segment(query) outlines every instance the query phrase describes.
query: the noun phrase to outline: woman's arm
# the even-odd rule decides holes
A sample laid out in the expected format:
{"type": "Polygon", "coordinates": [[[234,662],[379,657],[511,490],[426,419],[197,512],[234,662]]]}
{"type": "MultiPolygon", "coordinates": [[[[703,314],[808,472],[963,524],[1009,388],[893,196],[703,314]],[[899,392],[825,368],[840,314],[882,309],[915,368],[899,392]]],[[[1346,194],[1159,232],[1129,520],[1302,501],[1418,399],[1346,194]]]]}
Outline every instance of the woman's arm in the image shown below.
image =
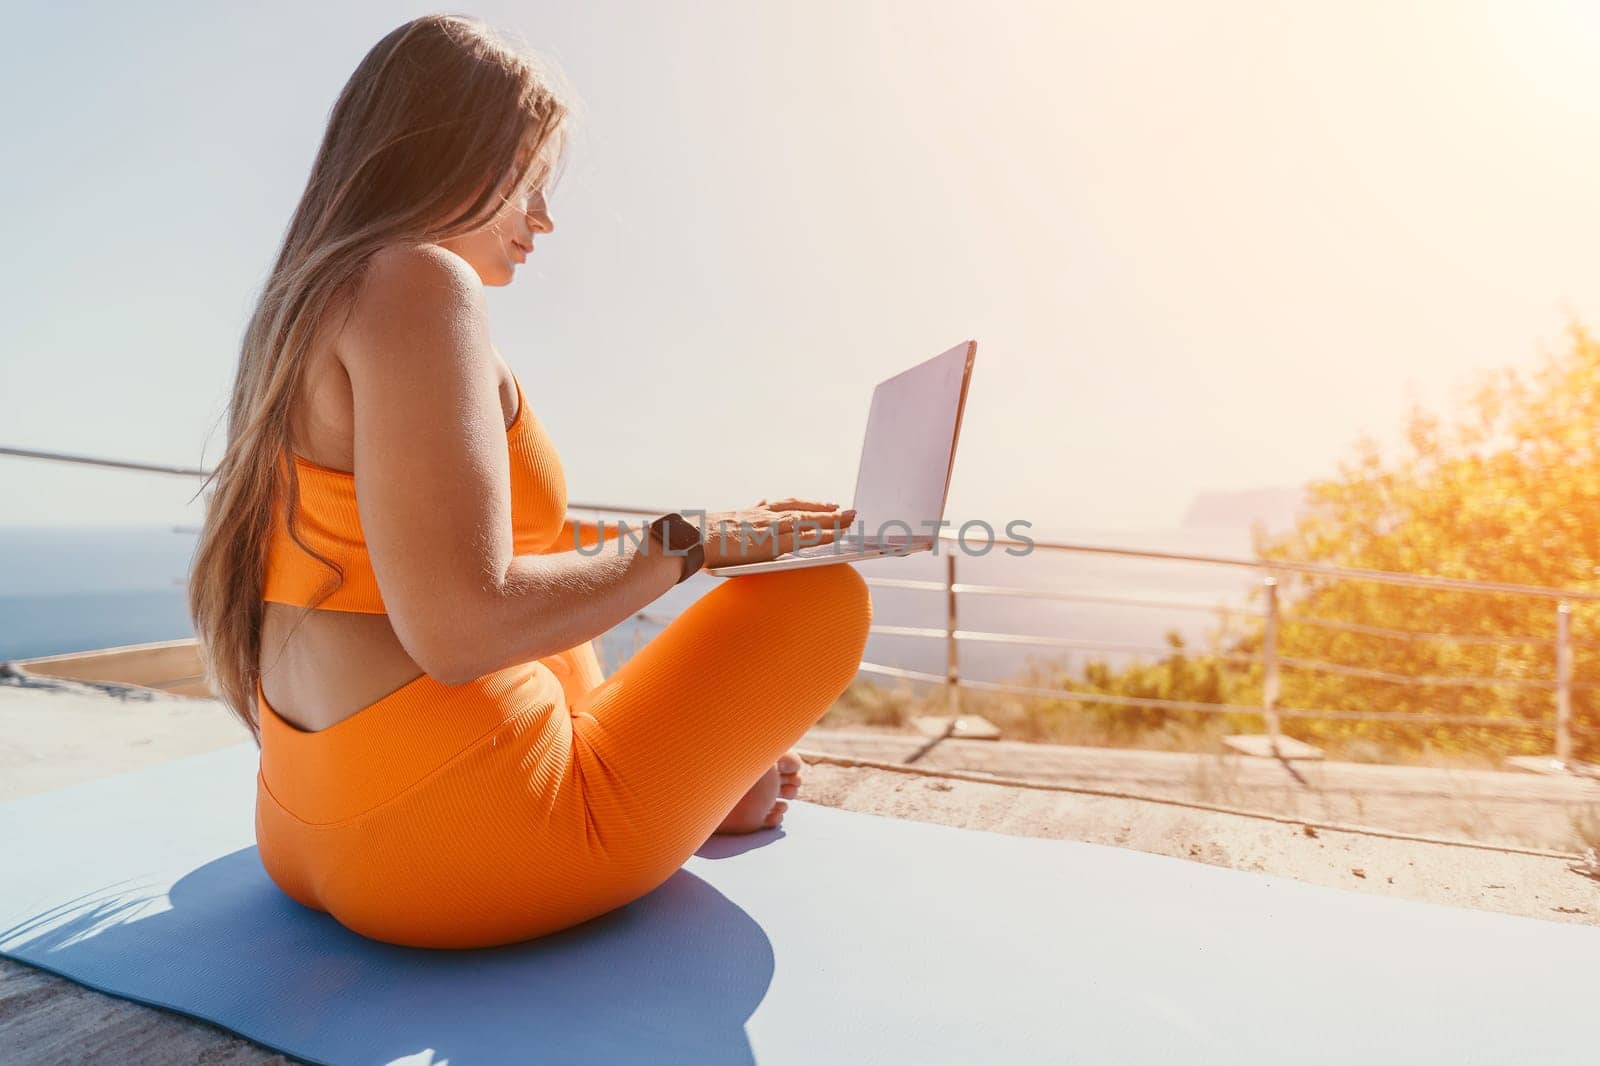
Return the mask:
{"type": "MultiPolygon", "coordinates": [[[[501,362],[489,341],[481,282],[468,263],[444,249],[424,244],[386,249],[373,257],[339,338],[338,353],[350,380],[354,406],[354,465],[359,519],[391,625],[407,653],[430,675],[447,684],[462,683],[498,669],[557,653],[610,630],[671,588],[682,572],[682,556],[641,549],[642,523],[630,522],[630,534],[596,554],[559,550],[546,554],[513,554],[509,459],[499,388],[501,362]]],[[[571,545],[573,525],[566,525],[561,546],[571,545]]]]}
{"type": "Polygon", "coordinates": [[[642,554],[634,542],[645,534],[641,524],[632,524],[629,536],[620,546],[614,542],[595,556],[569,551],[514,556],[499,597],[482,609],[486,618],[498,619],[508,640],[488,639],[480,629],[474,641],[463,640],[453,651],[458,670],[455,680],[440,678],[448,683],[460,683],[517,663],[544,658],[594,639],[632,616],[678,582],[684,558],[658,551],[642,554]],[[550,603],[562,604],[554,618],[548,613],[550,603]]]}
{"type": "MultiPolygon", "coordinates": [[[[540,659],[556,675],[566,694],[569,704],[574,704],[586,693],[603,683],[607,675],[600,641],[597,637],[585,640],[568,649],[540,659]]],[[[590,548],[604,540],[615,539],[621,532],[620,524],[615,522],[604,524],[568,517],[560,533],[550,545],[539,550],[536,554],[550,554],[555,552],[590,548]]]]}

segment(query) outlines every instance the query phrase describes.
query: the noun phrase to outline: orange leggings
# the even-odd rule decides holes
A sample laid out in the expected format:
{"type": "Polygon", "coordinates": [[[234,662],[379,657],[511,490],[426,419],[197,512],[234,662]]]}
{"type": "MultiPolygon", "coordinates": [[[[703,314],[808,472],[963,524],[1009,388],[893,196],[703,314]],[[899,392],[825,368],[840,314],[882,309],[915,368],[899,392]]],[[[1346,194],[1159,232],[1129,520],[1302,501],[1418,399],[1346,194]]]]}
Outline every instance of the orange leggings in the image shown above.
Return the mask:
{"type": "Polygon", "coordinates": [[[873,612],[867,586],[851,564],[836,564],[728,578],[687,609],[610,677],[604,679],[590,643],[451,687],[423,675],[331,728],[307,733],[277,717],[257,687],[262,732],[255,826],[260,858],[269,876],[287,895],[366,937],[409,947],[464,948],[507,944],[567,928],[635,900],[662,884],[701,846],[751,786],[820,718],[856,674],[873,612]]]}

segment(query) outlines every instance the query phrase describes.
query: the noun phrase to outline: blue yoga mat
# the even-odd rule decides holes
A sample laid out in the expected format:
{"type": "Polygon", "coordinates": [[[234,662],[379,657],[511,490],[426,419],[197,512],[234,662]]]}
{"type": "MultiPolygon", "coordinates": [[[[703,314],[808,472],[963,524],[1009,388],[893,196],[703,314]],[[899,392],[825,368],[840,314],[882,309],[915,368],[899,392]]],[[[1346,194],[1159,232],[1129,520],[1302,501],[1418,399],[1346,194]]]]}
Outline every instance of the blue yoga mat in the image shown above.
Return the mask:
{"type": "Polygon", "coordinates": [[[246,744],[0,805],[0,952],[103,991],[197,1016],[302,1059],[326,1063],[681,1063],[706,1064],[961,1063],[1530,1063],[1586,1061],[1593,1053],[1593,987],[1600,965],[1600,930],[1351,893],[1102,846],[955,829],[793,802],[782,829],[711,841],[655,893],[584,925],[525,944],[458,953],[372,943],[284,897],[266,877],[253,844],[255,747],[246,744]]]}

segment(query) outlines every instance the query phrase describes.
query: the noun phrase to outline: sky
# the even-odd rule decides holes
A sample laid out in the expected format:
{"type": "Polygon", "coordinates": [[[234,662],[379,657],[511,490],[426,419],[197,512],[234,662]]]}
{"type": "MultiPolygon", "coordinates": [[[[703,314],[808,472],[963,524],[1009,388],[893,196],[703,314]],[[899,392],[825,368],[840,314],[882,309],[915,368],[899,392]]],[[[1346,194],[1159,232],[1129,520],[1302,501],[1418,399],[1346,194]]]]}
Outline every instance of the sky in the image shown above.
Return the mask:
{"type": "MultiPolygon", "coordinates": [[[[508,288],[490,290],[491,333],[561,454],[572,502],[724,510],[787,494],[848,502],[873,384],[971,337],[979,343],[946,518],[1032,522],[1032,536],[1177,524],[1197,493],[1290,487],[1333,473],[1362,434],[1393,442],[1413,401],[1448,412],[1481,369],[1528,366],[1561,343],[1569,318],[1600,328],[1600,7],[1577,2],[1081,3],[499,3],[460,8],[517,35],[560,69],[580,97],[571,154],[550,204],[555,226],[508,288]]],[[[0,268],[0,445],[208,468],[225,443],[225,412],[244,324],[306,179],[332,101],[362,55],[389,29],[431,7],[395,4],[30,4],[10,7],[0,50],[0,109],[8,136],[0,188],[9,209],[0,268]]],[[[198,481],[0,457],[0,525],[198,523],[198,481]]]]}

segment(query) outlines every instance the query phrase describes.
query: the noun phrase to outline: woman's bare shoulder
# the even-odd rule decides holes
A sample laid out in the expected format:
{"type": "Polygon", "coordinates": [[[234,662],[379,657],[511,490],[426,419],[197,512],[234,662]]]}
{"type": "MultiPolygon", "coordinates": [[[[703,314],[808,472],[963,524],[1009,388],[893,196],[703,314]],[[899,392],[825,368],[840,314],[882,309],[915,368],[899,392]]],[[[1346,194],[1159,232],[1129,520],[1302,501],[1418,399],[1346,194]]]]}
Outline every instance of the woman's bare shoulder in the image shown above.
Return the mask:
{"type": "Polygon", "coordinates": [[[415,241],[389,244],[374,252],[368,261],[369,270],[374,277],[390,282],[409,283],[450,281],[467,284],[481,292],[482,284],[475,271],[460,255],[432,242],[415,241]]]}
{"type": "Polygon", "coordinates": [[[487,317],[482,281],[467,261],[449,250],[427,242],[388,245],[372,254],[347,299],[337,345],[341,356],[359,357],[361,351],[379,351],[391,358],[396,346],[409,347],[416,342],[437,339],[441,331],[458,336],[481,333],[487,317]]]}
{"type": "Polygon", "coordinates": [[[473,268],[459,255],[431,242],[390,244],[373,253],[365,265],[356,293],[353,310],[358,313],[365,308],[392,310],[394,305],[421,301],[430,312],[452,304],[482,304],[483,284],[473,268]]]}

